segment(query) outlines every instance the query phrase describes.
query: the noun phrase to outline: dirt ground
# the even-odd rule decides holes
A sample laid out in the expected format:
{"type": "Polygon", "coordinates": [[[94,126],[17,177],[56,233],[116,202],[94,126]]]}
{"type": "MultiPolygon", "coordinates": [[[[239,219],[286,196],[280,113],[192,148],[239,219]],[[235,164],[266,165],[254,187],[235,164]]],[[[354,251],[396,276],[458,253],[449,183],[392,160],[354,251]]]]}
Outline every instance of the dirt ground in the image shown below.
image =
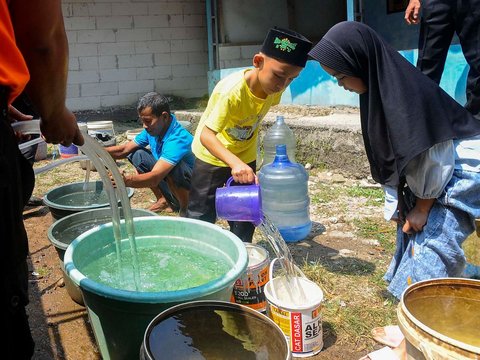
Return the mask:
{"type": "MultiPolygon", "coordinates": [[[[35,359],[39,360],[64,359],[78,360],[101,359],[85,308],[74,302],[67,293],[60,268],[59,258],[55,249],[48,239],[47,234],[49,226],[53,223],[53,219],[47,207],[39,206],[25,209],[24,218],[29,238],[30,252],[30,303],[28,307],[31,327],[36,344],[35,359]]],[[[328,215],[322,212],[322,207],[311,205],[311,218],[313,222],[312,232],[307,239],[299,243],[288,245],[296,262],[301,263],[307,258],[311,261],[324,261],[338,264],[340,255],[347,249],[356,261],[371,263],[374,258],[386,261],[390,257],[379,246],[357,238],[352,242],[352,212],[362,212],[366,215],[381,216],[381,207],[364,206],[355,199],[345,199],[336,203],[336,207],[328,215]]],[[[331,360],[336,359],[351,360],[359,358],[366,353],[365,346],[350,343],[338,343],[336,333],[324,323],[324,349],[310,360],[331,360]]],[[[80,181],[84,175],[77,162],[63,166],[51,174],[38,176],[34,194],[41,197],[51,186],[52,178],[56,178],[57,184],[80,181]]],[[[309,184],[311,195],[315,193],[317,183],[340,182],[347,186],[354,184],[368,184],[367,180],[347,179],[324,171],[316,173],[312,171],[309,184]]],[[[147,208],[154,198],[149,190],[136,189],[131,202],[133,208],[147,208]]]]}

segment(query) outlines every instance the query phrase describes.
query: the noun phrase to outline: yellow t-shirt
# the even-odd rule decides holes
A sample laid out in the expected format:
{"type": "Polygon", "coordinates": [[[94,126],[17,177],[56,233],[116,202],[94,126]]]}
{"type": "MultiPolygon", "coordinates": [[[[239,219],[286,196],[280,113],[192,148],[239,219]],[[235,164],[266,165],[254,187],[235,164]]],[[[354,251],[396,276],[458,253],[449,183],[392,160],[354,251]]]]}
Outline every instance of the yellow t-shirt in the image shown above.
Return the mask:
{"type": "Polygon", "coordinates": [[[192,145],[192,150],[198,159],[215,166],[225,167],[229,166],[214,156],[201,144],[200,135],[204,126],[218,133],[217,137],[227,150],[234,154],[247,164],[256,160],[257,141],[260,122],[272,106],[280,102],[282,92],[270,95],[265,99],[261,99],[252,94],[245,80],[245,73],[252,69],[248,69],[231,74],[217,83],[210,97],[207,107],[200,120],[192,145]]]}

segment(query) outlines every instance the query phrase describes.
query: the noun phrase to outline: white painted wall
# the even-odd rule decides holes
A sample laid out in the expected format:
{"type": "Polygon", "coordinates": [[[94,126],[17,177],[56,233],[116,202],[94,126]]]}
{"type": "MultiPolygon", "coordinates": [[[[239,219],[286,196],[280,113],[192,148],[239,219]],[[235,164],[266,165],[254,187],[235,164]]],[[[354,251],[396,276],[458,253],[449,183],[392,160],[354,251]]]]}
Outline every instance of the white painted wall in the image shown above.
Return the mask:
{"type": "Polygon", "coordinates": [[[62,4],[65,24],[69,41],[70,53],[67,105],[73,110],[93,110],[125,105],[135,105],[140,96],[150,91],[186,97],[199,97],[205,95],[208,90],[207,76],[208,64],[205,0],[64,0],[62,4]]]}

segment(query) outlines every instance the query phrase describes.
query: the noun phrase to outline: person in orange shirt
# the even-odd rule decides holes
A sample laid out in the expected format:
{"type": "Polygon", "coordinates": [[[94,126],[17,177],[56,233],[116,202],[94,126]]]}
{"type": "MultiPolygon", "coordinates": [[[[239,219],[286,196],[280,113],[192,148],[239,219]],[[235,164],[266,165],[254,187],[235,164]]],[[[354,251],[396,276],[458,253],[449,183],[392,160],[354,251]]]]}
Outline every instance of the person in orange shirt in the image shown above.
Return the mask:
{"type": "Polygon", "coordinates": [[[0,166],[2,173],[0,180],[0,201],[2,208],[2,215],[0,219],[0,239],[2,248],[0,263],[1,330],[4,335],[1,349],[2,359],[30,359],[34,352],[34,342],[32,338],[25,308],[28,302],[28,271],[26,259],[28,254],[28,241],[23,222],[23,209],[31,194],[34,186],[33,169],[19,150],[17,139],[10,124],[13,120],[29,120],[10,105],[16,97],[25,90],[41,117],[40,125],[42,134],[47,142],[69,145],[73,142],[78,145],[82,145],[84,141],[76,122],[75,116],[65,105],[68,56],[68,45],[64,27],[60,0],[0,0],[0,42],[2,46],[0,62],[0,166]]]}

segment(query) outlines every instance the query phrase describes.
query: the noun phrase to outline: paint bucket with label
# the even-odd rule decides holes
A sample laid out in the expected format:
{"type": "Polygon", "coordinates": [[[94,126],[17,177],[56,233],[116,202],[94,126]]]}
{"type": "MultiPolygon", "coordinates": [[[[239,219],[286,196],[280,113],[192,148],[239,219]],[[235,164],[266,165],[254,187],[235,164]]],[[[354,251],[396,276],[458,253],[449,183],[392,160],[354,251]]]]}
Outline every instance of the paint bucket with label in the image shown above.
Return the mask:
{"type": "Polygon", "coordinates": [[[264,292],[264,286],[269,280],[269,271],[270,259],[267,250],[259,246],[247,243],[245,244],[249,259],[246,271],[236,281],[233,288],[231,302],[247,306],[255,310],[262,312],[266,311],[266,300],[264,292]]]}
{"type": "MultiPolygon", "coordinates": [[[[264,290],[267,301],[267,314],[282,330],[289,342],[291,352],[293,357],[307,357],[312,356],[320,352],[323,347],[323,336],[321,314],[321,310],[323,298],[323,292],[318,285],[306,278],[302,271],[295,266],[295,268],[299,275],[290,281],[296,281],[296,285],[303,291],[304,295],[301,304],[291,298],[291,285],[285,276],[281,276],[273,278],[266,284],[264,290]]],[[[271,262],[270,269],[270,274],[273,274],[273,266],[277,258],[271,262]]]]}

